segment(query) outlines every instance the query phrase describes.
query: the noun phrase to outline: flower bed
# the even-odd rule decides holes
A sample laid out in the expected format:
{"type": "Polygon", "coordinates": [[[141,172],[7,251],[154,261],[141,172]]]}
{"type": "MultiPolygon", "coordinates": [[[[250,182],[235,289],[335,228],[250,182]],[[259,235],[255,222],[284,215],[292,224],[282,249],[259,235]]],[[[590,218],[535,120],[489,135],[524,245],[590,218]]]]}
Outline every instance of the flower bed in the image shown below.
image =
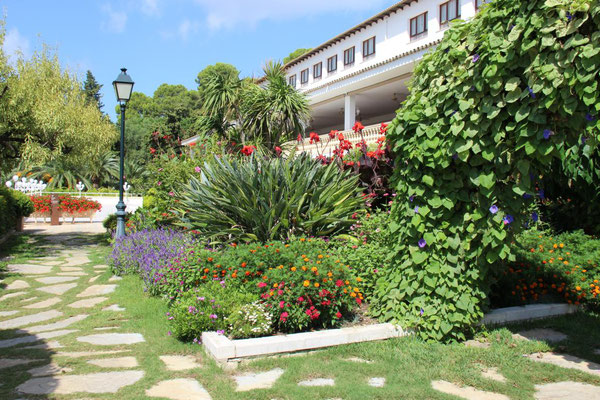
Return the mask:
{"type": "MultiPolygon", "coordinates": [[[[68,216],[72,218],[74,223],[75,218],[88,218],[92,219],[93,215],[102,208],[101,204],[99,202],[83,197],[73,197],[69,195],[58,195],[59,205],[58,209],[62,217],[68,216]]],[[[29,196],[34,206],[34,211],[31,217],[36,218],[47,218],[51,217],[51,210],[52,208],[50,195],[45,195],[41,196],[29,196]]]]}
{"type": "Polygon", "coordinates": [[[560,298],[570,304],[583,304],[596,309],[600,308],[600,240],[586,235],[581,231],[556,235],[542,231],[531,230],[521,235],[515,245],[516,261],[508,265],[501,275],[496,290],[496,301],[503,305],[519,305],[534,302],[541,302],[550,301],[555,298],[560,298]]]}

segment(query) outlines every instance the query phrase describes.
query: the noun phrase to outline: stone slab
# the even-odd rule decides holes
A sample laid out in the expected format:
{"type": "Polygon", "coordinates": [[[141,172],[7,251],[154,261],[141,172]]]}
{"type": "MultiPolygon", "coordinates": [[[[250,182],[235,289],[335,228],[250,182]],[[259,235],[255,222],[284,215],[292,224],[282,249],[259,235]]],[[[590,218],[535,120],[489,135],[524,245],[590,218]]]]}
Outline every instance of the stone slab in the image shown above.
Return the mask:
{"type": "Polygon", "coordinates": [[[93,365],[104,368],[131,368],[138,367],[139,365],[136,358],[131,356],[129,357],[108,358],[100,359],[88,360],[87,363],[93,365]]]}
{"type": "Polygon", "coordinates": [[[201,364],[197,363],[196,357],[191,355],[162,355],[164,356],[159,356],[160,360],[164,363],[167,369],[171,371],[179,371],[188,370],[201,367],[201,364]]]}
{"type": "Polygon", "coordinates": [[[328,378],[318,378],[314,379],[306,380],[298,382],[298,386],[313,387],[333,386],[336,384],[335,383],[334,379],[328,378]]]}
{"type": "Polygon", "coordinates": [[[37,395],[60,394],[89,393],[115,393],[123,387],[133,385],[145,376],[143,371],[118,371],[116,372],[107,372],[82,375],[64,375],[52,377],[33,378],[25,382],[17,387],[17,391],[23,393],[37,395]]]}
{"type": "Polygon", "coordinates": [[[386,382],[386,378],[382,377],[374,377],[369,379],[368,384],[369,386],[379,388],[384,387],[386,382]]]}
{"type": "Polygon", "coordinates": [[[22,349],[50,349],[52,350],[62,348],[64,347],[57,341],[44,341],[46,342],[37,345],[22,347],[22,349]]]}
{"type": "Polygon", "coordinates": [[[87,264],[91,263],[91,260],[86,256],[76,256],[70,258],[66,260],[65,265],[68,266],[78,266],[87,264]]]}
{"type": "Polygon", "coordinates": [[[113,277],[109,278],[108,282],[116,282],[122,280],[123,278],[119,276],[111,276],[113,277]]]}
{"type": "Polygon", "coordinates": [[[22,291],[18,292],[15,292],[4,295],[0,297],[0,301],[3,301],[7,299],[17,297],[25,294],[28,292],[22,291]]]}
{"type": "Polygon", "coordinates": [[[200,383],[193,379],[188,379],[182,378],[180,379],[173,379],[159,382],[145,392],[147,396],[152,397],[166,398],[172,400],[210,400],[211,398],[208,392],[204,389],[200,383]]]}
{"type": "Polygon", "coordinates": [[[55,274],[61,276],[75,276],[79,277],[80,276],[84,276],[88,275],[87,273],[83,272],[59,272],[55,274]]]}
{"type": "Polygon", "coordinates": [[[92,283],[96,281],[101,275],[98,275],[89,279],[88,283],[92,283]]]}
{"type": "Polygon", "coordinates": [[[81,272],[84,270],[80,267],[71,267],[66,266],[60,267],[60,269],[62,272],[81,272]]]}
{"type": "Polygon", "coordinates": [[[18,310],[15,310],[11,311],[0,311],[0,317],[5,317],[14,315],[19,313],[19,311],[18,310]]]}
{"type": "Polygon", "coordinates": [[[23,299],[19,302],[24,303],[28,303],[33,301],[39,298],[40,297],[35,296],[34,297],[30,297],[25,299],[23,299]]]}
{"type": "Polygon", "coordinates": [[[482,377],[504,383],[505,382],[507,381],[505,377],[500,373],[499,372],[497,368],[493,367],[489,368],[484,368],[481,372],[482,377]]]}
{"type": "Polygon", "coordinates": [[[0,348],[5,348],[14,346],[22,344],[33,343],[42,340],[63,336],[72,333],[77,332],[77,330],[61,330],[57,331],[53,331],[40,333],[35,335],[25,336],[13,339],[1,340],[0,343],[0,348]]]}
{"type": "Polygon", "coordinates": [[[53,298],[52,298],[28,305],[23,307],[25,309],[41,309],[50,307],[62,301],[59,297],[55,297],[53,298]]]}
{"type": "Polygon", "coordinates": [[[9,264],[7,268],[9,272],[17,273],[25,275],[38,275],[47,274],[51,272],[53,267],[51,266],[40,265],[32,264],[9,264]]]}
{"type": "Polygon", "coordinates": [[[63,329],[78,322],[83,320],[88,317],[87,313],[71,317],[64,320],[49,324],[43,325],[39,325],[26,328],[22,329],[21,332],[32,333],[36,333],[53,330],[63,329]]]}
{"type": "Polygon", "coordinates": [[[59,317],[63,315],[63,313],[59,311],[55,310],[51,310],[38,313],[11,319],[0,322],[0,329],[4,330],[17,328],[28,325],[45,321],[59,317]]]}
{"type": "Polygon", "coordinates": [[[90,351],[68,352],[59,352],[55,354],[55,356],[62,357],[76,358],[87,357],[93,357],[103,355],[109,355],[129,352],[129,350],[113,350],[109,351],[90,351]]]}
{"type": "Polygon", "coordinates": [[[109,268],[109,266],[107,265],[101,264],[99,265],[95,265],[93,268],[96,270],[105,270],[109,268]]]}
{"type": "Polygon", "coordinates": [[[578,370],[584,372],[598,376],[600,376],[600,364],[585,360],[571,355],[547,352],[545,353],[534,353],[527,356],[530,360],[552,364],[560,367],[578,370]]]}
{"type": "Polygon", "coordinates": [[[35,362],[43,361],[44,360],[30,359],[0,359],[0,369],[12,368],[12,367],[16,366],[29,364],[35,362]]]}
{"type": "Polygon", "coordinates": [[[30,287],[29,283],[25,281],[21,280],[16,280],[12,282],[5,287],[5,290],[16,290],[28,288],[30,287]]]}
{"type": "Polygon", "coordinates": [[[107,300],[108,300],[108,297],[92,297],[94,298],[90,298],[82,300],[77,301],[68,305],[69,307],[74,308],[90,308],[107,300]]]}
{"type": "Polygon", "coordinates": [[[373,362],[373,361],[360,358],[356,357],[350,357],[344,360],[345,361],[346,361],[358,363],[372,364],[373,362]]]}
{"type": "Polygon", "coordinates": [[[567,339],[569,337],[565,334],[551,329],[530,329],[532,330],[520,331],[513,335],[513,338],[521,340],[525,340],[529,341],[533,340],[549,342],[553,343],[562,341],[567,339]]]}
{"type": "Polygon", "coordinates": [[[260,373],[249,373],[238,375],[233,377],[237,384],[236,391],[238,392],[259,389],[270,389],[284,372],[280,367],[272,370],[260,373]]]}
{"type": "Polygon", "coordinates": [[[70,368],[63,368],[54,363],[53,363],[31,369],[27,372],[34,377],[58,375],[74,371],[70,368]]]}
{"type": "Polygon", "coordinates": [[[112,311],[116,312],[125,311],[125,308],[118,306],[120,305],[115,304],[110,306],[109,306],[102,309],[102,311],[112,311]]]}
{"type": "Polygon", "coordinates": [[[133,344],[138,343],[145,342],[145,340],[141,334],[135,333],[106,333],[104,334],[97,334],[79,337],[78,336],[77,341],[97,345],[110,345],[133,344]]]}
{"type": "Polygon", "coordinates": [[[600,399],[600,387],[578,382],[567,381],[563,382],[535,385],[536,392],[533,397],[537,400],[596,400],[600,399]]]}
{"type": "Polygon", "coordinates": [[[502,394],[484,391],[468,386],[462,387],[446,381],[433,381],[432,384],[433,389],[444,393],[462,398],[468,400],[510,400],[510,398],[502,394]]]}
{"type": "Polygon", "coordinates": [[[61,284],[49,286],[41,287],[37,288],[37,290],[52,294],[59,295],[61,295],[72,289],[76,287],[78,285],[75,283],[68,283],[66,284],[61,284]]]}
{"type": "Polygon", "coordinates": [[[75,281],[79,279],[78,277],[70,276],[49,276],[51,277],[46,277],[38,278],[34,279],[38,282],[45,284],[53,284],[69,282],[75,281]]]}
{"type": "Polygon", "coordinates": [[[92,285],[87,288],[76,296],[79,298],[97,296],[113,293],[117,286],[118,285],[112,284],[110,285],[92,285]]]}

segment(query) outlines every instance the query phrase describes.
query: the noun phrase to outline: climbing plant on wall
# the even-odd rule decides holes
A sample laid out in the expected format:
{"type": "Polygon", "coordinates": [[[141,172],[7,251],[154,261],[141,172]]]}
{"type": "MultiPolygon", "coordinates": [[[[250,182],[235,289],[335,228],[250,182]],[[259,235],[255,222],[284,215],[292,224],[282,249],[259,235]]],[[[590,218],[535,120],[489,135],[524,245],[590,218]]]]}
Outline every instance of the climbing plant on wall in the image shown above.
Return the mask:
{"type": "Polygon", "coordinates": [[[393,177],[398,195],[393,210],[392,230],[398,238],[393,248],[393,262],[386,276],[379,280],[373,303],[374,313],[381,318],[417,328],[423,338],[437,340],[463,339],[468,331],[484,314],[492,269],[511,257],[509,245],[513,235],[538,216],[524,213],[536,196],[545,196],[539,181],[553,159],[565,159],[580,146],[597,146],[599,136],[600,2],[591,0],[495,0],[483,8],[473,20],[452,26],[436,50],[426,54],[416,69],[411,85],[411,93],[389,130],[388,137],[396,157],[397,168],[393,177]]]}

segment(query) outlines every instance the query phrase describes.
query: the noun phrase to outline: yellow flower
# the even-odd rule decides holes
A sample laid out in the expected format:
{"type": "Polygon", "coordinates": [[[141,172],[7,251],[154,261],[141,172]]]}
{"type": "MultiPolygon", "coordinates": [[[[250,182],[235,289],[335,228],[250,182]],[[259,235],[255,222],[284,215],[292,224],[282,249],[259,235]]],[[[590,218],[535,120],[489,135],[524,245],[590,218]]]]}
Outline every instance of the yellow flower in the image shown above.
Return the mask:
{"type": "Polygon", "coordinates": [[[303,282],[303,286],[307,287],[310,286],[310,281],[308,280],[306,280],[303,282]]]}
{"type": "Polygon", "coordinates": [[[291,267],[291,271],[294,272],[298,269],[294,266],[295,267],[291,267]]]}
{"type": "Polygon", "coordinates": [[[360,282],[363,280],[359,277],[358,276],[356,280],[358,281],[356,282],[360,282]]]}
{"type": "Polygon", "coordinates": [[[324,258],[323,257],[323,255],[319,254],[318,257],[320,259],[324,258]]]}
{"type": "Polygon", "coordinates": [[[562,243],[560,243],[559,247],[562,248],[564,248],[564,244],[562,243]]]}
{"type": "Polygon", "coordinates": [[[312,272],[316,272],[318,269],[316,267],[312,267],[311,270],[312,272]]]}

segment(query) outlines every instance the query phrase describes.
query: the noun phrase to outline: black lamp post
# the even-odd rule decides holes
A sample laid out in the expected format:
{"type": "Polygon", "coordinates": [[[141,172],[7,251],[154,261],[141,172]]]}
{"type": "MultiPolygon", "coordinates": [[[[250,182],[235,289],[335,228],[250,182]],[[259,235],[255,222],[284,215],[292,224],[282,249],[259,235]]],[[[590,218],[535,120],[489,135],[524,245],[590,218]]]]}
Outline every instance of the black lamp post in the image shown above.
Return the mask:
{"type": "Polygon", "coordinates": [[[126,103],[130,99],[134,83],[128,74],[126,68],[122,68],[121,72],[113,83],[117,99],[120,104],[121,114],[120,152],[119,186],[119,201],[116,206],[117,210],[117,221],[116,238],[125,236],[125,209],[126,207],[123,201],[124,179],[123,180],[124,170],[124,140],[126,103]]]}

